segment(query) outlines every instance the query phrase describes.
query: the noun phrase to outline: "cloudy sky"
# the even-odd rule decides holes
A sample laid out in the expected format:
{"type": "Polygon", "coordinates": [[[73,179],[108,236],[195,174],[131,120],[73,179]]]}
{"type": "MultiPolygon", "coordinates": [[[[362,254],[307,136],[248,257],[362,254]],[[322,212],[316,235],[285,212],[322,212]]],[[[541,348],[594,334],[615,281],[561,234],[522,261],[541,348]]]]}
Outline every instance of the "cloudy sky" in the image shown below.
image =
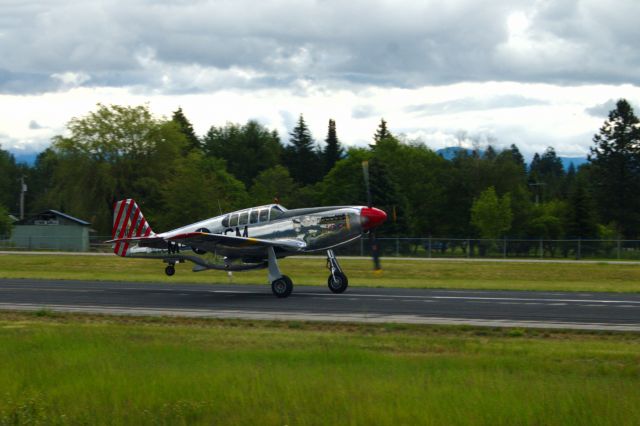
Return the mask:
{"type": "Polygon", "coordinates": [[[63,133],[68,119],[89,113],[97,104],[148,104],[155,114],[168,116],[180,106],[201,135],[212,125],[256,119],[286,137],[298,115],[303,113],[317,141],[324,139],[329,118],[336,119],[340,140],[347,145],[368,144],[381,116],[386,119],[392,132],[423,141],[434,149],[477,141],[503,147],[515,142],[528,157],[552,144],[561,155],[585,156],[593,136],[618,98],[627,98],[636,108],[640,103],[640,0],[491,0],[404,1],[394,0],[282,0],[268,1],[234,0],[81,0],[0,0],[0,145],[15,152],[42,150],[53,135],[63,133]]]}

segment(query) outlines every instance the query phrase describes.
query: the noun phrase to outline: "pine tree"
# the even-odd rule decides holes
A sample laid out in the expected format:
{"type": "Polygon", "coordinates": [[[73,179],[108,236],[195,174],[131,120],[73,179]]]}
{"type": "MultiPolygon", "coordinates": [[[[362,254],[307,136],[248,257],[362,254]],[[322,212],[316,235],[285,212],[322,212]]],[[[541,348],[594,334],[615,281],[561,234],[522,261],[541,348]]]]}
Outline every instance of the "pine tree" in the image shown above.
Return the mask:
{"type": "Polygon", "coordinates": [[[492,145],[488,145],[482,156],[483,159],[492,161],[496,159],[497,155],[497,154],[495,150],[492,145]]]}
{"type": "Polygon", "coordinates": [[[577,173],[576,168],[572,161],[569,165],[563,184],[563,195],[565,198],[569,198],[576,184],[576,177],[577,173]]]}
{"type": "Polygon", "coordinates": [[[289,170],[293,179],[297,182],[306,185],[314,183],[321,179],[323,170],[323,164],[307,125],[302,114],[301,114],[295,127],[290,134],[290,145],[285,148],[285,164],[289,170]]]}
{"type": "Polygon", "coordinates": [[[593,139],[594,145],[590,151],[589,160],[592,166],[591,179],[594,185],[594,191],[601,217],[605,223],[616,222],[626,239],[640,236],[640,174],[640,128],[639,121],[629,103],[623,99],[617,102],[616,108],[610,112],[607,120],[593,139]]]}
{"type": "Polygon", "coordinates": [[[561,160],[557,156],[553,147],[548,147],[541,156],[536,153],[530,166],[529,175],[530,184],[542,187],[541,191],[544,193],[544,197],[547,201],[561,197],[563,192],[563,185],[565,172],[561,160]]]}
{"type": "Polygon", "coordinates": [[[376,144],[380,142],[382,140],[393,136],[392,135],[388,130],[387,127],[387,122],[383,119],[381,119],[381,121],[374,135],[374,143],[376,144]]]}
{"type": "Polygon", "coordinates": [[[328,173],[332,169],[336,162],[342,158],[344,154],[344,150],[341,145],[337,137],[335,121],[332,119],[329,120],[328,131],[327,136],[325,140],[326,146],[323,152],[324,159],[325,165],[325,173],[328,173]]]}
{"type": "Polygon", "coordinates": [[[173,111],[172,121],[176,123],[179,127],[180,131],[184,134],[188,141],[187,150],[201,149],[201,143],[195,132],[191,123],[186,117],[183,112],[181,106],[174,113],[173,111]]]}
{"type": "Polygon", "coordinates": [[[523,156],[518,148],[515,144],[512,144],[509,149],[512,158],[515,163],[522,167],[523,170],[526,171],[526,164],[523,156]]]}
{"type": "Polygon", "coordinates": [[[566,229],[566,236],[570,238],[597,238],[597,224],[595,216],[595,207],[591,196],[587,188],[587,183],[583,177],[577,178],[568,198],[568,205],[565,229],[566,229]]]}

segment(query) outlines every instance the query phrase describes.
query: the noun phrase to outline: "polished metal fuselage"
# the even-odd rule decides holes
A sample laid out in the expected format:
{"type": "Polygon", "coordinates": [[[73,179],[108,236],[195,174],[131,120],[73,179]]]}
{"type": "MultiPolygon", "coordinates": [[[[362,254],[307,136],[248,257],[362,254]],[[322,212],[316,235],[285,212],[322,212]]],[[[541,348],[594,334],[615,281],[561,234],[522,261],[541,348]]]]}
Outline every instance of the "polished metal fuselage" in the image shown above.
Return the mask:
{"type": "MultiPolygon", "coordinates": [[[[362,206],[342,206],[322,207],[287,210],[277,205],[267,205],[242,210],[214,217],[156,235],[166,239],[195,232],[203,232],[276,242],[281,241],[287,243],[275,248],[277,257],[284,257],[288,255],[327,250],[350,242],[362,236],[361,212],[362,206]]],[[[207,252],[181,244],[177,247],[160,248],[156,247],[145,247],[142,243],[131,247],[128,257],[147,257],[169,259],[189,260],[204,267],[212,267],[216,257],[225,257],[227,262],[238,260],[247,263],[263,263],[267,257],[266,246],[249,244],[245,247],[226,247],[222,245],[216,249],[215,253],[207,252]]]]}

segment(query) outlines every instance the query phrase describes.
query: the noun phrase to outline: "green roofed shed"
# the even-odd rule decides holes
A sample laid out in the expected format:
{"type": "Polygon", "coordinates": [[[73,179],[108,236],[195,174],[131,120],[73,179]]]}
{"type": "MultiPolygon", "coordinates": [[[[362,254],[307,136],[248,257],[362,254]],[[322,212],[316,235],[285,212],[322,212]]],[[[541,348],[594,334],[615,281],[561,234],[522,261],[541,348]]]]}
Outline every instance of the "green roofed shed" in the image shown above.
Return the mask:
{"type": "Polygon", "coordinates": [[[54,210],[47,210],[43,212],[26,218],[15,223],[13,227],[11,239],[16,248],[27,249],[29,250],[38,249],[61,250],[66,251],[89,251],[89,239],[90,223],[61,212],[54,210]]]}

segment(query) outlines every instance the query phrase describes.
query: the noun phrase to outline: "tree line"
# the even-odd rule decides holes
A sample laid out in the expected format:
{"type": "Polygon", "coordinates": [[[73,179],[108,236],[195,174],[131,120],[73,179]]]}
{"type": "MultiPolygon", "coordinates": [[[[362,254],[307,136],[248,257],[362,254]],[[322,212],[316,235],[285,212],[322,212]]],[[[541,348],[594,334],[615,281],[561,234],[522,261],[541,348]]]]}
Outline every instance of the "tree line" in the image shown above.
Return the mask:
{"type": "Polygon", "coordinates": [[[0,149],[0,234],[8,232],[7,212],[17,212],[21,175],[27,180],[26,211],[28,215],[48,209],[56,209],[92,222],[92,227],[101,235],[111,234],[113,202],[125,198],[136,198],[155,230],[165,230],[235,209],[276,202],[290,208],[320,205],[354,205],[368,202],[361,165],[368,161],[373,204],[387,211],[389,218],[379,235],[398,236],[481,238],[640,238],[640,125],[630,104],[622,98],[594,136],[587,163],[576,169],[572,164],[566,171],[552,146],[526,163],[516,144],[498,151],[494,146],[458,151],[452,160],[445,159],[423,143],[392,134],[382,119],[368,147],[345,147],[339,140],[336,122],[329,119],[325,140],[318,145],[301,114],[285,143],[278,133],[253,120],[243,124],[230,123],[212,127],[199,137],[180,107],[170,118],[156,118],[146,106],[97,105],[96,109],[81,117],[72,118],[67,126],[68,134],[54,137],[51,146],[38,156],[33,166],[18,164],[10,153],[0,149]]]}

